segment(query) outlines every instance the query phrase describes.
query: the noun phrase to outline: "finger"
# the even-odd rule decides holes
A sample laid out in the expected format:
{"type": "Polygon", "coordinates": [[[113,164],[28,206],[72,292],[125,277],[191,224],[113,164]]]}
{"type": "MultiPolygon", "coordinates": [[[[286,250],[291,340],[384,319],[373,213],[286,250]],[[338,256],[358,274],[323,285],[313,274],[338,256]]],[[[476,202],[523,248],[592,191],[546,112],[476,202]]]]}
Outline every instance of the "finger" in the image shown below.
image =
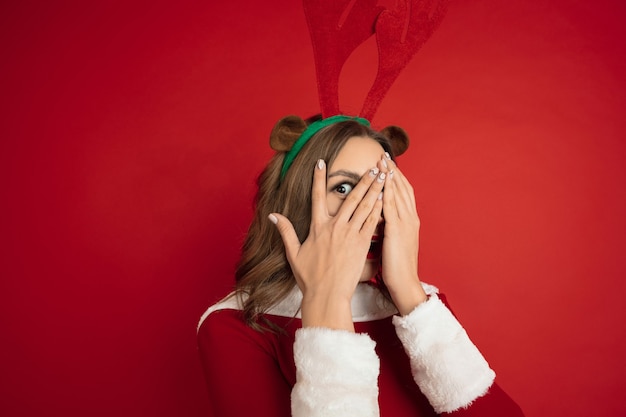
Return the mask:
{"type": "Polygon", "coordinates": [[[369,215],[364,222],[361,228],[360,233],[370,239],[375,232],[382,214],[384,193],[379,193],[376,201],[369,215]]]}
{"type": "Polygon", "coordinates": [[[389,154],[390,153],[385,152],[382,156],[378,163],[378,166],[383,172],[387,173],[391,171],[395,166],[389,154]]]}
{"type": "Polygon", "coordinates": [[[398,210],[409,210],[409,212],[416,212],[416,206],[414,190],[409,181],[394,161],[389,158],[387,153],[383,158],[387,163],[388,169],[393,172],[394,183],[395,187],[395,194],[398,207],[398,210]]]}
{"type": "MultiPolygon", "coordinates": [[[[345,199],[338,211],[336,217],[337,221],[341,221],[346,223],[350,221],[356,209],[362,201],[364,197],[369,191],[371,186],[375,181],[380,172],[378,168],[373,168],[363,175],[358,183],[345,199]]],[[[382,185],[378,188],[382,189],[382,185]]],[[[373,199],[371,204],[373,205],[373,199]]]]}
{"type": "Polygon", "coordinates": [[[316,164],[314,171],[311,195],[312,201],[312,214],[311,225],[315,224],[318,221],[328,215],[327,211],[326,192],[326,165],[324,159],[319,159],[316,164]]]}
{"type": "Polygon", "coordinates": [[[383,172],[379,172],[376,178],[371,185],[364,197],[363,197],[354,211],[350,223],[358,230],[362,229],[363,224],[373,211],[375,205],[379,198],[384,186],[388,174],[383,172]]]}
{"type": "Polygon", "coordinates": [[[387,221],[392,222],[398,218],[398,209],[396,201],[396,188],[395,171],[391,171],[388,177],[385,185],[385,189],[383,197],[383,207],[385,219],[387,221]]]}
{"type": "Polygon", "coordinates": [[[290,264],[293,268],[293,262],[296,258],[301,245],[294,228],[291,222],[286,217],[276,213],[271,213],[268,217],[270,221],[276,225],[284,245],[287,258],[290,264]]]}

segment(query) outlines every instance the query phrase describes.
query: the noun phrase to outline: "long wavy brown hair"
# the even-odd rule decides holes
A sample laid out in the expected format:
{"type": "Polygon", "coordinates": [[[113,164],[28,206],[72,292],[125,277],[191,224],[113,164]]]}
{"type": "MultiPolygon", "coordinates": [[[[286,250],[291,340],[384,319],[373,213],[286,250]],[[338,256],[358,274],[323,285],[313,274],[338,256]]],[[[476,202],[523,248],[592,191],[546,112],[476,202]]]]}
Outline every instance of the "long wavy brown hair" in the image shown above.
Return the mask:
{"type": "MultiPolygon", "coordinates": [[[[292,271],[288,262],[282,240],[275,225],[268,220],[268,215],[274,212],[281,213],[291,221],[301,243],[305,240],[309,232],[311,216],[311,192],[314,168],[317,161],[322,158],[329,168],[345,144],[352,137],[369,137],[381,144],[384,150],[394,157],[394,140],[400,132],[406,142],[400,153],[404,151],[408,145],[408,138],[400,128],[390,127],[378,132],[355,121],[343,121],[326,127],[311,137],[297,155],[282,181],[280,174],[286,152],[277,152],[257,179],[258,190],[255,199],[255,213],[243,245],[241,256],[235,273],[236,283],[235,293],[243,307],[243,313],[246,323],[257,330],[266,328],[259,323],[259,317],[288,294],[296,284],[292,271]]],[[[316,116],[305,121],[300,118],[298,123],[286,123],[283,118],[274,129],[272,134],[282,136],[271,139],[292,143],[308,125],[320,117],[316,116]]],[[[273,328],[269,322],[263,320],[263,323],[273,328]]]]}

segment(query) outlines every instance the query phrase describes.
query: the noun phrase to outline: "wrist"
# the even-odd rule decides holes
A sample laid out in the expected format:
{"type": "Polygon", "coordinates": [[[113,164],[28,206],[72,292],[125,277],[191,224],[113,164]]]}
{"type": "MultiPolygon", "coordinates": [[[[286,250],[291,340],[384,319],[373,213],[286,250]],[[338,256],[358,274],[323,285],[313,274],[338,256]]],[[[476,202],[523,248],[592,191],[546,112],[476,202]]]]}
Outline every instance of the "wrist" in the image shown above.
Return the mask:
{"type": "Polygon", "coordinates": [[[398,289],[394,289],[388,288],[390,294],[393,301],[401,316],[404,316],[410,313],[419,305],[428,299],[428,297],[423,288],[418,278],[417,280],[411,281],[411,285],[406,285],[398,289]]]}
{"type": "Polygon", "coordinates": [[[301,306],[302,324],[303,327],[323,327],[333,329],[339,329],[354,332],[354,327],[352,319],[351,300],[345,297],[333,295],[304,295],[301,306]]]}

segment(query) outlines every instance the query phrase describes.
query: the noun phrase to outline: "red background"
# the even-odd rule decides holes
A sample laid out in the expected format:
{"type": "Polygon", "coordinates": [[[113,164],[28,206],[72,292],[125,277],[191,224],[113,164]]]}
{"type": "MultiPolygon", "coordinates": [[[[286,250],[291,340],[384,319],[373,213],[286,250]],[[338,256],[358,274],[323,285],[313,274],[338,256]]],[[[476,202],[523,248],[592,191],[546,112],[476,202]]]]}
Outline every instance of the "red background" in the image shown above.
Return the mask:
{"type": "MultiPolygon", "coordinates": [[[[207,401],[195,345],[195,324],[205,308],[229,290],[240,243],[250,220],[254,178],[270,156],[267,135],[276,119],[291,113],[307,116],[318,110],[311,49],[300,1],[225,2],[4,2],[0,7],[0,113],[2,200],[0,305],[2,353],[0,361],[0,414],[4,416],[201,416],[207,414],[207,401]]],[[[626,207],[625,134],[626,8],[621,1],[456,0],[440,28],[396,82],[379,111],[373,125],[397,124],[406,128],[414,142],[400,162],[414,184],[422,220],[420,277],[443,288],[471,335],[499,374],[499,382],[531,416],[626,415],[621,379],[626,371],[624,318],[626,207]]],[[[341,89],[345,111],[356,112],[375,74],[375,45],[370,41],[353,57],[343,74],[341,89]]]]}

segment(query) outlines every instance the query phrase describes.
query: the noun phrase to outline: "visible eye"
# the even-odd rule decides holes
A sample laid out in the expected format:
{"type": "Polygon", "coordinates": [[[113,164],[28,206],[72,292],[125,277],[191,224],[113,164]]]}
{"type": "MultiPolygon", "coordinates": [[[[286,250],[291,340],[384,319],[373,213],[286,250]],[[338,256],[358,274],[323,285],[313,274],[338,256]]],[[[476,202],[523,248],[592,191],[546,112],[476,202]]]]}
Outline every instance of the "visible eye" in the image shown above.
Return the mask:
{"type": "Polygon", "coordinates": [[[334,191],[344,197],[348,195],[352,190],[354,186],[350,183],[341,183],[335,187],[334,191]]]}

